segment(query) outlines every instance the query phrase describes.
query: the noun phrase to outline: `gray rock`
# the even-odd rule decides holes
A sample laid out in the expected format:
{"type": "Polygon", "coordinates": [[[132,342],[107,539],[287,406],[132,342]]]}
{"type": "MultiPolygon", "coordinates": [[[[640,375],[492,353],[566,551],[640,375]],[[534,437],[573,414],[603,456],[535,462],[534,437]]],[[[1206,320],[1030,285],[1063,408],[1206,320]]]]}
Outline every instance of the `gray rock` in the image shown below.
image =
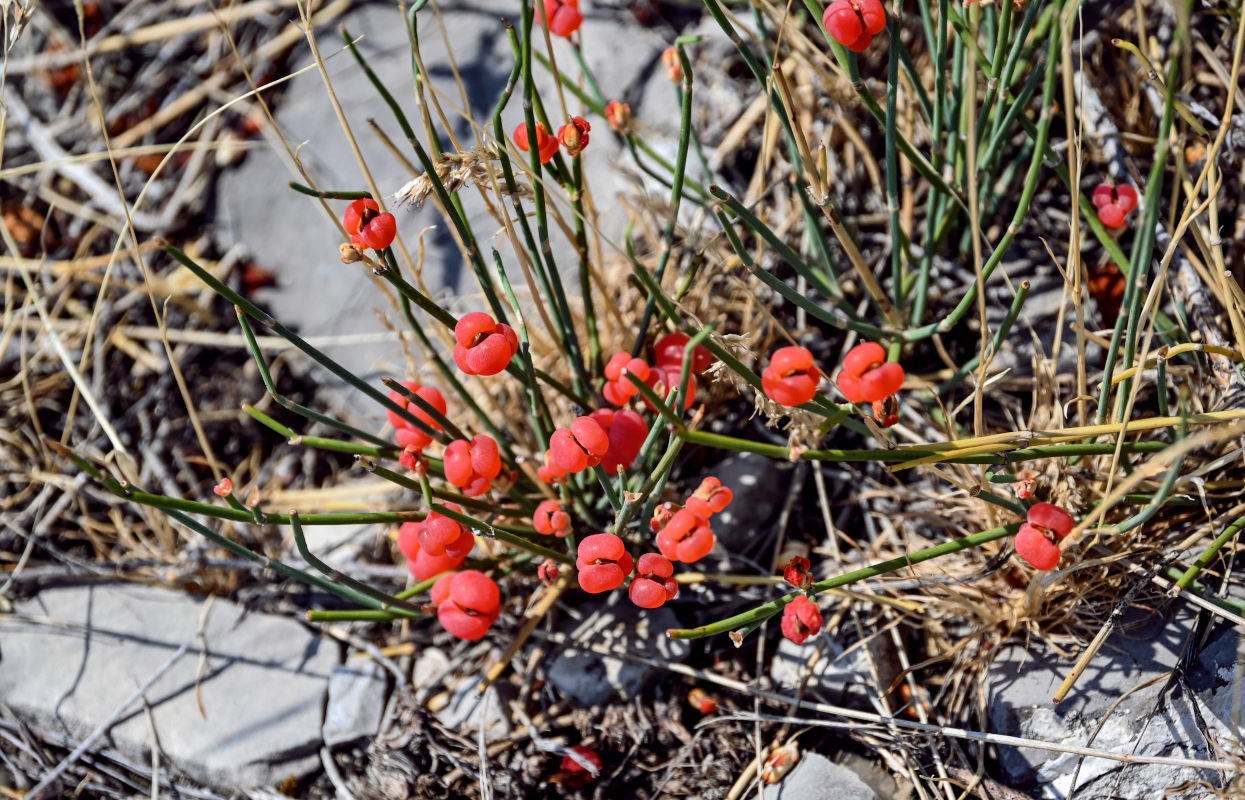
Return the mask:
{"type": "Polygon", "coordinates": [[[812,640],[799,646],[784,637],[780,639],[774,653],[771,665],[771,677],[784,688],[791,689],[801,686],[808,672],[805,691],[835,704],[860,705],[866,703],[871,693],[869,689],[873,682],[869,675],[868,654],[861,648],[846,650],[833,644],[834,652],[828,652],[832,645],[827,645],[809,669],[807,665],[817,651],[812,640]]]}
{"type": "MultiPolygon", "coordinates": [[[[1219,631],[1189,673],[1188,692],[1160,678],[1178,664],[1187,634],[1194,629],[1193,615],[1184,610],[1171,619],[1158,618],[1124,633],[1117,632],[1093,659],[1069,696],[1057,706],[1050,699],[1071,668],[1071,662],[1041,650],[1039,645],[1006,647],[996,658],[986,683],[990,724],[994,732],[1124,753],[1194,759],[1215,759],[1201,730],[1200,716],[1220,746],[1232,751],[1238,740],[1232,734],[1232,671],[1239,637],[1230,629],[1219,631]]],[[[1120,762],[1025,748],[1000,747],[1000,763],[1007,781],[1034,786],[1041,797],[1059,800],[1068,796],[1078,763],[1076,798],[1085,799],[1141,800],[1161,796],[1166,788],[1200,780],[1217,787],[1222,779],[1216,773],[1184,767],[1146,764],[1125,765],[1120,762]]],[[[1197,799],[1214,795],[1205,788],[1190,788],[1180,797],[1197,799]]]]}
{"type": "Polygon", "coordinates": [[[877,795],[855,772],[837,764],[815,752],[804,752],[797,763],[781,782],[765,787],[763,793],[764,800],[877,800],[877,795]]]}
{"type": "Polygon", "coordinates": [[[448,728],[473,735],[484,725],[485,740],[490,741],[508,737],[513,730],[506,704],[508,699],[495,684],[482,694],[477,689],[479,677],[468,677],[459,683],[446,707],[437,713],[438,720],[448,728]]]}
{"type": "Polygon", "coordinates": [[[568,641],[548,669],[548,679],[560,694],[586,706],[603,704],[617,692],[626,698],[637,694],[658,672],[657,668],[635,661],[600,655],[594,652],[576,647],[575,642],[584,642],[665,662],[682,662],[691,649],[687,641],[670,639],[665,634],[666,629],[679,627],[676,616],[665,606],[648,610],[639,609],[628,601],[618,601],[619,593],[615,593],[608,604],[589,605],[585,603],[577,606],[585,615],[580,623],[564,618],[561,629],[574,628],[566,632],[568,641]]]}
{"type": "MultiPolygon", "coordinates": [[[[389,315],[399,330],[406,326],[375,284],[388,286],[361,264],[345,265],[339,262],[340,232],[324,213],[319,200],[289,191],[288,180],[304,181],[281,148],[254,148],[243,163],[222,175],[217,188],[223,239],[245,244],[256,261],[276,275],[278,287],[258,293],[257,302],[285,324],[308,335],[329,336],[385,333],[373,310],[389,315]]],[[[467,295],[476,309],[480,299],[471,268],[463,260],[451,234],[451,225],[429,201],[422,209],[395,209],[392,195],[413,177],[394,158],[365,122],[373,116],[409,160],[416,160],[388,109],[348,52],[326,61],[327,72],[374,179],[398,221],[400,234],[412,255],[418,252],[420,232],[434,225],[424,238],[423,280],[434,297],[448,304],[451,293],[467,295]]],[[[641,121],[678,120],[672,87],[667,83],[647,108],[623,91],[661,72],[658,56],[667,44],[657,32],[640,27],[626,10],[595,9],[582,26],[585,56],[606,94],[632,101],[634,112],[641,121]],[[625,40],[627,47],[609,46],[625,40]]],[[[475,124],[491,128],[491,111],[504,87],[514,59],[500,18],[515,18],[516,4],[488,0],[476,4],[447,6],[441,10],[475,124]]],[[[284,134],[297,145],[304,167],[320,186],[331,189],[368,188],[318,73],[314,69],[292,80],[276,113],[284,134]]],[[[423,130],[414,98],[408,39],[402,16],[392,5],[358,5],[341,19],[353,35],[363,37],[358,46],[383,83],[393,92],[422,139],[423,130]]],[[[592,117],[591,145],[583,157],[586,178],[605,231],[620,231],[624,215],[614,196],[632,188],[618,162],[625,152],[602,118],[592,117]]],[[[455,111],[463,106],[437,17],[427,10],[419,16],[421,54],[431,83],[439,92],[459,142],[468,150],[477,143],[471,125],[455,111]]],[[[399,344],[370,344],[326,347],[326,352],[356,373],[369,378],[406,373],[399,344]]],[[[514,267],[514,256],[505,237],[490,239],[499,228],[473,188],[458,193],[487,259],[489,246],[497,246],[507,267],[514,267]]],[[[549,72],[537,66],[535,75],[554,125],[564,118],[549,72]]],[[[554,226],[552,244],[560,264],[573,267],[571,243],[554,226]]],[[[523,118],[521,98],[514,97],[503,114],[504,139],[523,118]]],[[[578,70],[567,43],[554,39],[560,68],[573,74],[578,70]]],[[[325,56],[341,45],[335,30],[318,32],[325,56]]],[[[344,402],[350,391],[341,386],[340,413],[358,417],[361,404],[344,402]]],[[[329,208],[339,216],[347,203],[330,200],[329,208]]],[[[573,96],[567,95],[571,115],[581,111],[573,96]]],[[[304,48],[296,63],[310,60],[304,48]]]]}
{"type": "Polygon", "coordinates": [[[33,726],[81,741],[107,719],[187,641],[192,648],[143,693],[151,722],[140,700],[121,716],[99,743],[146,764],[154,741],[159,743],[163,762],[208,785],[230,788],[271,784],[316,768],[324,699],[330,673],[340,660],[339,649],[291,619],[246,611],[234,603],[216,598],[207,612],[204,629],[205,655],[196,636],[206,600],[184,594],[134,585],[108,584],[44,590],[36,598],[18,603],[13,616],[0,619],[0,701],[33,726]]]}
{"type": "Polygon", "coordinates": [[[713,473],[734,495],[731,504],[713,518],[713,528],[723,552],[755,555],[760,550],[773,547],[772,538],[762,533],[775,531],[774,522],[780,514],[795,465],[750,453],[732,453],[713,468],[713,473]]]}
{"type": "Polygon", "coordinates": [[[378,732],[386,700],[386,680],[383,668],[372,659],[364,656],[356,656],[346,664],[334,668],[330,676],[328,687],[328,700],[322,732],[324,743],[331,747],[374,735],[378,732]]]}

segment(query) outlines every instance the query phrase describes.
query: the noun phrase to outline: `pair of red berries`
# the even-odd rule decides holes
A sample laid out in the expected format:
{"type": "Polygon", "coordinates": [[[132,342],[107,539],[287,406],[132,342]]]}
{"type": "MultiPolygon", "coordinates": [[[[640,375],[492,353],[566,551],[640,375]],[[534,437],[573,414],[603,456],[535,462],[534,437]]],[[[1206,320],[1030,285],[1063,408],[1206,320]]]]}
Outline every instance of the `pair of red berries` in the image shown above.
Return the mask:
{"type": "Polygon", "coordinates": [[[835,0],[825,11],[823,17],[823,27],[834,40],[854,52],[862,52],[870,46],[874,36],[878,35],[886,26],[886,13],[880,0],[835,0]]]}
{"type": "Polygon", "coordinates": [[[1092,201],[1097,210],[1097,215],[1104,226],[1113,229],[1118,229],[1125,226],[1127,215],[1137,207],[1139,197],[1136,189],[1128,184],[1101,183],[1095,189],[1092,195],[1092,201]]]}
{"type": "MultiPolygon", "coordinates": [[[[886,352],[878,343],[866,342],[855,346],[846,355],[836,382],[843,395],[852,403],[880,403],[901,390],[905,375],[903,368],[899,363],[886,361],[886,352]]],[[[779,404],[790,407],[807,403],[815,397],[821,374],[810,351],[802,347],[790,346],[777,349],[762,375],[762,386],[767,396],[779,404]]]]}
{"type": "Polygon", "coordinates": [[[1028,510],[1026,522],[1022,524],[1015,538],[1016,553],[1038,570],[1049,570],[1058,565],[1062,554],[1058,543],[1069,535],[1075,527],[1075,521],[1072,516],[1059,507],[1047,502],[1042,502],[1034,505],[1028,510]]]}
{"type": "Polygon", "coordinates": [[[631,466],[648,436],[648,428],[642,417],[636,412],[629,409],[599,409],[589,415],[576,418],[568,428],[560,428],[552,434],[543,466],[538,469],[538,477],[547,482],[557,482],[568,474],[575,473],[600,465],[608,474],[614,475],[631,466]]]}
{"type": "Polygon", "coordinates": [[[381,213],[377,202],[370,198],[362,198],[354,201],[348,206],[342,217],[343,226],[356,248],[381,250],[391,245],[396,236],[396,220],[393,214],[387,212],[381,213]]]}
{"type": "Polygon", "coordinates": [[[438,620],[447,631],[458,638],[470,641],[476,641],[483,637],[500,615],[500,593],[497,584],[485,574],[474,570],[467,570],[440,578],[431,589],[432,603],[437,606],[438,620]]]}
{"type": "Polygon", "coordinates": [[[505,369],[519,348],[518,336],[508,324],[496,322],[489,314],[482,312],[471,312],[464,315],[457,321],[454,331],[456,343],[453,353],[454,362],[463,373],[470,375],[490,376],[499,373],[505,369]]]}
{"type": "Polygon", "coordinates": [[[629,589],[629,596],[636,605],[645,608],[657,608],[677,595],[678,587],[673,577],[673,566],[668,558],[652,553],[643,554],[636,563],[620,537],[606,532],[585,537],[579,544],[576,563],[579,585],[587,592],[595,594],[617,589],[638,566],[638,572],[629,589]]]}
{"type": "MultiPolygon", "coordinates": [[[[591,125],[584,117],[575,116],[566,124],[560,127],[556,136],[552,135],[542,122],[535,123],[537,149],[540,163],[544,164],[549,162],[557,152],[560,146],[565,147],[568,155],[573,158],[578,157],[588,145],[591,125]]],[[[528,152],[531,146],[526,122],[521,122],[515,129],[512,135],[516,145],[522,152],[528,152]]]]}
{"type": "Polygon", "coordinates": [[[538,505],[533,517],[533,525],[538,532],[545,535],[552,535],[562,539],[571,530],[572,520],[561,504],[554,500],[545,500],[538,505]]]}
{"type": "MultiPolygon", "coordinates": [[[[427,580],[439,574],[460,567],[474,546],[474,535],[455,520],[433,511],[421,522],[406,522],[399,528],[398,548],[408,560],[408,568],[418,581],[427,580]]],[[[451,503],[445,503],[446,508],[462,514],[462,508],[451,503]]]]}
{"type": "Polygon", "coordinates": [[[657,532],[656,543],[662,555],[671,560],[692,563],[706,556],[714,547],[715,537],[710,526],[710,516],[726,508],[733,499],[733,490],[723,486],[718,478],[710,476],[703,479],[698,487],[686,500],[683,508],[671,503],[664,504],[656,509],[650,525],[657,532]]]}

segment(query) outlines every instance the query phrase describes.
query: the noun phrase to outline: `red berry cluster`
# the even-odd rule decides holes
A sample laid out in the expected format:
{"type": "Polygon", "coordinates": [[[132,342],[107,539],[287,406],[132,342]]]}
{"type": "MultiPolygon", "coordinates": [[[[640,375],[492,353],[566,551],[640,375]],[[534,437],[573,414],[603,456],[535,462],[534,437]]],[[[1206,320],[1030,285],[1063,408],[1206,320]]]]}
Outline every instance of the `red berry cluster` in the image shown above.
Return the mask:
{"type": "Polygon", "coordinates": [[[625,134],[629,133],[631,129],[631,110],[629,104],[615,100],[611,100],[605,105],[604,114],[612,129],[620,133],[625,134]]]}
{"type": "MultiPolygon", "coordinates": [[[[408,568],[418,581],[427,580],[446,571],[458,569],[463,563],[474,546],[474,535],[455,520],[433,511],[421,522],[406,522],[399,528],[398,548],[408,560],[408,568]]],[[[444,507],[457,513],[462,513],[462,507],[447,502],[444,507]]]]}
{"type": "Polygon", "coordinates": [[[519,348],[518,336],[509,325],[497,322],[485,312],[470,312],[457,321],[454,331],[456,343],[453,353],[455,363],[461,371],[469,375],[489,376],[503,371],[519,348]]]}
{"type": "Polygon", "coordinates": [[[381,214],[378,203],[369,197],[356,200],[349,205],[343,215],[343,226],[351,238],[351,243],[361,249],[371,248],[379,251],[391,245],[396,235],[396,220],[393,214],[386,212],[381,214]]]}
{"type": "Polygon", "coordinates": [[[629,409],[598,409],[589,415],[576,418],[569,428],[560,428],[553,433],[542,465],[537,472],[541,480],[551,483],[559,482],[567,475],[600,465],[609,474],[614,475],[632,465],[649,433],[647,425],[638,413],[629,409]]]}
{"type": "Polygon", "coordinates": [[[1047,502],[1040,502],[1029,508],[1026,522],[1022,524],[1015,538],[1015,545],[1018,555],[1038,570],[1049,570],[1058,565],[1062,554],[1058,542],[1068,536],[1075,527],[1075,521],[1072,516],[1059,507],[1047,502]]]}
{"type": "MultiPolygon", "coordinates": [[[[620,406],[624,405],[640,391],[624,374],[633,374],[651,388],[663,399],[668,399],[670,394],[680,383],[684,358],[690,337],[685,334],[676,332],[660,337],[654,348],[654,366],[625,352],[616,353],[607,364],[604,371],[607,380],[602,391],[609,402],[620,406]]],[[[712,364],[713,358],[705,347],[698,345],[694,348],[690,372],[701,373],[712,364]]],[[[684,409],[690,407],[696,393],[695,379],[689,375],[688,391],[683,404],[684,409]]],[[[652,405],[645,398],[645,404],[652,410],[652,405]]]]}
{"type": "Polygon", "coordinates": [[[557,136],[559,142],[566,150],[568,156],[572,158],[578,157],[588,145],[591,126],[587,120],[578,116],[573,116],[567,124],[559,128],[557,136]]]}
{"type": "Polygon", "coordinates": [[[886,26],[886,13],[880,0],[835,0],[825,11],[823,17],[823,27],[834,40],[854,52],[862,52],[870,46],[874,36],[878,35],[886,26]]]}
{"type": "Polygon", "coordinates": [[[431,591],[432,603],[437,606],[438,620],[449,633],[461,639],[472,641],[482,638],[500,613],[500,594],[497,584],[483,573],[473,570],[466,571],[444,576],[435,583],[431,591]]]}
{"type": "Polygon", "coordinates": [[[1104,226],[1113,229],[1119,229],[1125,227],[1127,215],[1137,207],[1139,197],[1136,189],[1128,184],[1101,183],[1095,189],[1092,195],[1092,201],[1097,210],[1098,217],[1104,226]]]}

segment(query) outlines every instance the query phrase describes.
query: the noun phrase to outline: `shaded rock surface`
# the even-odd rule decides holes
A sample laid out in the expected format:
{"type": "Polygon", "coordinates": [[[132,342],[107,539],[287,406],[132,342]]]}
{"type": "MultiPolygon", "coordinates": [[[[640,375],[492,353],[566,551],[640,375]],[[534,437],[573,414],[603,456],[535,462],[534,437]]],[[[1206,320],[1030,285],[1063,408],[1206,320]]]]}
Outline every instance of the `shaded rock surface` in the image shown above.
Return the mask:
{"type": "MultiPolygon", "coordinates": [[[[1239,637],[1230,627],[1214,632],[1183,677],[1170,681],[1165,677],[1178,663],[1195,626],[1192,613],[1182,610],[1167,618],[1161,615],[1112,636],[1090,664],[1068,697],[1056,706],[1051,698],[1073,665],[1068,661],[1034,647],[1009,646],[997,655],[986,684],[990,726],[996,732],[1059,743],[1141,755],[1217,760],[1208,738],[1231,751],[1240,741],[1232,730],[1233,672],[1239,637]]],[[[1169,765],[1132,764],[1035,749],[1000,747],[999,760],[1006,781],[1031,787],[1040,797],[1061,800],[1069,795],[1078,766],[1075,797],[1085,800],[1100,798],[1139,800],[1163,796],[1165,789],[1188,784],[1179,797],[1197,799],[1215,795],[1196,781],[1219,787],[1221,778],[1212,771],[1169,765]]]]}
{"type": "Polygon", "coordinates": [[[837,764],[816,752],[804,752],[796,764],[780,783],[766,786],[763,794],[764,800],[877,800],[877,795],[855,772],[837,764]]]}
{"type": "Polygon", "coordinates": [[[576,646],[574,642],[587,642],[616,651],[624,651],[662,662],[683,662],[691,649],[687,641],[670,639],[664,635],[666,629],[680,627],[673,612],[665,606],[646,610],[637,608],[619,592],[615,592],[608,603],[594,606],[580,603],[577,607],[584,615],[577,620],[567,614],[561,627],[568,632],[568,640],[549,666],[548,679],[560,694],[586,706],[605,703],[617,692],[626,697],[633,695],[660,672],[657,668],[635,661],[601,655],[576,646]]]}
{"type": "Polygon", "coordinates": [[[152,746],[161,748],[161,761],[205,784],[227,788],[266,785],[310,772],[318,763],[324,702],[330,674],[341,659],[337,647],[292,619],[245,611],[241,606],[218,598],[209,604],[201,597],[135,585],[103,584],[45,590],[33,599],[17,603],[13,615],[0,620],[0,701],[32,726],[80,741],[107,720],[188,641],[191,646],[121,714],[99,743],[137,761],[148,762],[152,746]]]}

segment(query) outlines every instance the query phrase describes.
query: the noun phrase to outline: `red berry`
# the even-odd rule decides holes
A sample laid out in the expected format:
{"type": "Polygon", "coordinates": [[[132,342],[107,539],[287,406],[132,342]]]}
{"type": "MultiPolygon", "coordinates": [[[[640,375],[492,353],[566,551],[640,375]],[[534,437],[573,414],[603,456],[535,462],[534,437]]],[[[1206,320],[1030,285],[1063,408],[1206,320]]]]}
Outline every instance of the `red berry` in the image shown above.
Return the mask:
{"type": "Polygon", "coordinates": [[[609,449],[610,439],[604,428],[594,418],[583,416],[572,422],[570,429],[560,428],[552,434],[549,448],[551,462],[569,473],[577,473],[601,463],[601,459],[609,449]]]}
{"type": "Polygon", "coordinates": [[[762,385],[767,396],[775,402],[788,407],[798,406],[811,401],[817,392],[817,387],[820,380],[820,372],[814,363],[812,353],[805,348],[796,346],[789,346],[778,349],[772,356],[769,364],[762,374],[762,385]]]}
{"type": "MultiPolygon", "coordinates": [[[[681,363],[677,366],[660,364],[652,367],[646,382],[658,396],[665,400],[669,400],[670,394],[680,386],[682,372],[681,363]]],[[[688,388],[683,404],[683,411],[690,407],[694,400],[696,392],[696,383],[693,377],[689,374],[688,388]]],[[[645,397],[645,405],[652,409],[652,405],[645,397]]]]}
{"type": "Polygon", "coordinates": [[[629,596],[633,603],[643,608],[657,608],[677,595],[678,591],[677,583],[672,579],[673,567],[670,561],[661,555],[648,553],[641,556],[636,564],[637,574],[629,588],[629,596]]]}
{"type": "Polygon", "coordinates": [[[657,506],[650,521],[650,526],[654,532],[658,532],[667,525],[679,508],[678,506],[670,502],[666,502],[657,506]]]}
{"type": "Polygon", "coordinates": [[[556,562],[552,558],[548,558],[539,565],[537,573],[539,579],[543,581],[546,585],[552,585],[559,578],[559,569],[556,562]]]}
{"type": "Polygon", "coordinates": [[[664,50],[662,54],[662,60],[663,64],[667,70],[668,79],[672,82],[676,83],[682,80],[683,74],[682,66],[678,57],[678,53],[676,47],[669,47],[664,50]]]}
{"type": "Polygon", "coordinates": [[[1061,553],[1059,546],[1048,538],[1044,529],[1027,522],[1022,524],[1015,538],[1016,553],[1035,568],[1041,570],[1050,570],[1059,564],[1061,553]]]}
{"type": "Polygon", "coordinates": [[[551,450],[546,450],[543,458],[544,464],[537,469],[537,475],[540,480],[552,484],[561,483],[567,476],[567,471],[559,466],[553,459],[551,450]]]}
{"type": "Polygon", "coordinates": [[[718,703],[707,693],[702,689],[698,687],[692,689],[689,693],[688,698],[689,704],[698,711],[703,714],[711,714],[718,710],[718,703]]]}
{"type": "Polygon", "coordinates": [[[1126,220],[1126,216],[1124,212],[1118,205],[1111,204],[1102,207],[1097,210],[1097,216],[1106,228],[1116,229],[1123,227],[1126,220]]]}
{"type": "Polygon", "coordinates": [[[1093,204],[1097,209],[1115,203],[1115,194],[1113,186],[1108,183],[1101,183],[1095,187],[1092,196],[1092,200],[1093,204]]]}
{"type": "Polygon", "coordinates": [[[620,406],[624,405],[640,390],[624,374],[624,370],[630,374],[634,374],[640,381],[647,381],[650,373],[650,366],[641,359],[632,357],[626,352],[620,352],[611,357],[603,370],[607,381],[603,389],[603,394],[610,403],[620,406]]]}
{"type": "MultiPolygon", "coordinates": [[[[420,581],[426,580],[444,572],[457,569],[462,565],[474,544],[474,537],[470,532],[464,529],[459,537],[439,555],[433,555],[421,549],[420,542],[420,533],[423,523],[409,522],[403,524],[399,530],[398,543],[399,549],[408,560],[408,570],[420,581]]],[[[457,506],[452,506],[455,510],[459,510],[457,506]]]]}
{"type": "Polygon", "coordinates": [[[582,745],[577,745],[569,748],[594,767],[591,771],[569,756],[564,756],[560,765],[560,782],[572,787],[581,787],[595,779],[602,766],[602,759],[591,749],[582,745]]]}
{"type": "Polygon", "coordinates": [[[1115,189],[1117,197],[1116,205],[1126,214],[1137,207],[1139,198],[1137,191],[1131,184],[1120,184],[1115,189]]]}
{"type": "MultiPolygon", "coordinates": [[[[654,356],[655,362],[660,365],[676,367],[681,370],[686,347],[691,338],[684,333],[676,332],[663,336],[656,342],[654,356]]],[[[713,358],[709,351],[701,345],[697,345],[694,350],[691,371],[699,374],[712,364],[713,358]]]]}
{"type": "Polygon", "coordinates": [[[578,157],[589,143],[589,132],[591,127],[588,121],[582,117],[575,116],[565,125],[560,128],[557,135],[558,140],[566,150],[569,157],[578,157]]]}
{"type": "Polygon", "coordinates": [[[781,625],[781,629],[784,636],[798,645],[803,644],[810,635],[816,635],[821,629],[823,622],[822,616],[817,605],[804,595],[799,595],[784,607],[781,625]]]}
{"type": "Polygon", "coordinates": [[[609,447],[601,457],[601,466],[607,474],[614,475],[630,467],[638,455],[648,435],[648,428],[642,417],[636,412],[630,409],[622,409],[616,412],[609,409],[600,409],[591,413],[590,418],[598,422],[607,432],[609,440],[609,447]]]}
{"type": "MultiPolygon", "coordinates": [[[[544,4],[545,16],[548,20],[550,32],[561,37],[568,38],[579,29],[582,24],[583,18],[582,14],[578,9],[578,0],[571,2],[560,2],[560,0],[545,0],[544,4]]],[[[537,12],[536,19],[537,24],[544,24],[541,15],[537,12]]]]}
{"type": "Polygon", "coordinates": [[[438,607],[438,619],[448,632],[459,638],[471,641],[481,639],[500,614],[500,594],[496,582],[482,573],[472,569],[441,578],[434,586],[431,593],[433,603],[438,607]]]}
{"type": "Polygon", "coordinates": [[[571,529],[571,518],[558,502],[553,500],[545,500],[538,505],[533,517],[533,525],[539,533],[546,535],[553,535],[560,538],[565,536],[571,529]]]}
{"type": "Polygon", "coordinates": [[[858,9],[862,19],[865,33],[871,36],[876,36],[884,30],[886,25],[886,14],[881,0],[858,0],[852,4],[858,9]]]}
{"type": "Polygon", "coordinates": [[[446,480],[451,484],[463,490],[464,495],[473,497],[487,492],[491,485],[491,481],[499,475],[501,470],[500,454],[496,442],[488,435],[478,434],[471,441],[457,440],[447,446],[444,455],[444,468],[446,480]]]}
{"type": "Polygon", "coordinates": [[[608,122],[614,130],[623,133],[628,132],[630,128],[631,116],[631,110],[629,105],[616,100],[611,100],[605,107],[604,111],[608,122]]]}
{"type": "Polygon", "coordinates": [[[627,551],[622,539],[609,533],[601,533],[585,537],[579,544],[576,564],[580,586],[589,593],[599,593],[611,590],[621,585],[633,568],[633,558],[627,551]]]}
{"type": "Polygon", "coordinates": [[[1027,513],[1027,522],[1042,529],[1052,532],[1057,540],[1061,540],[1070,534],[1075,526],[1075,519],[1067,512],[1050,502],[1043,502],[1032,505],[1027,513]]]}
{"type": "MultiPolygon", "coordinates": [[[[403,448],[411,447],[418,450],[428,446],[432,441],[432,436],[409,422],[392,410],[386,410],[389,423],[396,429],[395,438],[399,446],[403,448]]],[[[440,414],[445,415],[447,410],[447,404],[441,392],[435,387],[422,385],[415,381],[403,381],[402,385],[437,410],[440,414]]],[[[388,396],[391,401],[408,411],[427,426],[439,431],[442,427],[414,402],[396,390],[391,390],[388,396]]]]}
{"type": "Polygon", "coordinates": [[[864,23],[860,16],[852,6],[850,0],[835,0],[826,10],[823,15],[823,26],[832,39],[842,45],[847,46],[856,41],[864,31],[864,23]]]}
{"type": "Polygon", "coordinates": [[[362,198],[352,202],[343,215],[343,226],[351,237],[352,244],[362,249],[370,248],[380,250],[391,245],[396,235],[396,220],[391,213],[380,213],[378,204],[370,198],[362,198]]]}
{"type": "Polygon", "coordinates": [[[685,507],[694,513],[706,518],[715,513],[722,511],[733,499],[733,493],[730,488],[722,486],[720,480],[710,475],[704,479],[699,486],[687,500],[685,507]]]}
{"type": "Polygon", "coordinates": [[[663,556],[671,560],[692,563],[702,558],[710,552],[715,542],[715,538],[707,519],[687,509],[683,509],[676,512],[670,520],[657,535],[656,542],[663,556]]]}
{"type": "MultiPolygon", "coordinates": [[[[535,123],[537,133],[538,149],[540,163],[547,163],[558,150],[559,142],[557,138],[549,134],[543,123],[535,123]]],[[[526,121],[517,126],[513,135],[516,146],[526,153],[529,149],[529,145],[526,121]]]]}
{"type": "Polygon", "coordinates": [[[812,584],[811,563],[808,558],[800,556],[793,556],[789,563],[784,567],[783,576],[786,582],[798,588],[803,589],[812,584]]]}
{"type": "MultiPolygon", "coordinates": [[[[417,526],[417,533],[420,549],[430,555],[440,556],[447,553],[452,557],[462,559],[469,553],[474,543],[473,535],[455,520],[433,511],[417,526]]],[[[462,508],[452,503],[445,503],[447,508],[462,514],[462,508]]]]}
{"type": "Polygon", "coordinates": [[[866,342],[853,347],[844,358],[843,365],[836,382],[843,395],[852,403],[867,402],[871,403],[883,400],[899,391],[902,387],[905,375],[903,368],[898,363],[885,361],[885,350],[878,343],[866,342]]]}
{"type": "Polygon", "coordinates": [[[485,312],[470,312],[459,319],[455,326],[456,345],[453,353],[454,361],[462,372],[472,375],[494,375],[504,370],[520,346],[517,336],[511,327],[503,323],[498,323],[485,312]]]}

